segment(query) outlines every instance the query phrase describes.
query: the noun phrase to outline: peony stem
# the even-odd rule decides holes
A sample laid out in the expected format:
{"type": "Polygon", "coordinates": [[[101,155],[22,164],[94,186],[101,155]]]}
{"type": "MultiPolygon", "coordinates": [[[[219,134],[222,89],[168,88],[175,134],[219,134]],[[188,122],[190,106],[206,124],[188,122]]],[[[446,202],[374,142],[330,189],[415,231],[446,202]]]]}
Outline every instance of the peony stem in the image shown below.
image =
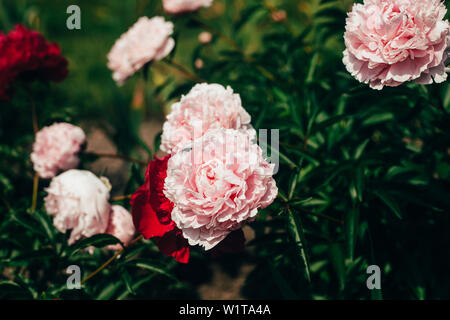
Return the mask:
{"type": "Polygon", "coordinates": [[[170,67],[172,70],[176,70],[177,73],[184,78],[195,82],[206,82],[205,80],[199,77],[191,72],[183,66],[177,62],[173,60],[168,60],[162,60],[162,62],[164,62],[166,66],[170,67]]]}
{"type": "MultiPolygon", "coordinates": [[[[110,258],[103,264],[93,272],[91,273],[83,279],[82,279],[81,283],[83,284],[84,283],[101,271],[106,267],[120,255],[125,251],[125,247],[122,248],[122,249],[118,251],[110,258]]],[[[129,247],[143,238],[142,234],[129,243],[127,246],[128,247],[129,247]]]]}
{"type": "MultiPolygon", "coordinates": [[[[31,91],[32,90],[28,88],[28,94],[30,101],[31,105],[32,121],[34,134],[36,135],[39,129],[35,102],[32,95],[31,91]]],[[[37,172],[35,172],[33,179],[33,188],[32,197],[31,212],[33,212],[36,210],[37,198],[38,189],[39,183],[39,176],[37,172]]]]}
{"type": "Polygon", "coordinates": [[[129,195],[116,196],[111,198],[111,201],[120,201],[128,199],[131,199],[132,195],[133,194],[127,194],[129,195]]]}
{"type": "Polygon", "coordinates": [[[147,166],[148,164],[148,162],[143,160],[138,159],[122,155],[116,154],[105,153],[91,152],[84,152],[85,155],[92,155],[100,157],[116,158],[118,159],[125,160],[127,161],[136,163],[143,166],[147,166]]]}
{"type": "Polygon", "coordinates": [[[39,129],[38,128],[38,124],[36,108],[35,104],[33,99],[31,97],[32,112],[33,130],[35,134],[37,133],[39,129]]]}
{"type": "Polygon", "coordinates": [[[37,195],[39,183],[39,174],[36,172],[35,172],[33,180],[33,190],[32,197],[31,212],[34,212],[36,209],[37,199],[37,195]]]}

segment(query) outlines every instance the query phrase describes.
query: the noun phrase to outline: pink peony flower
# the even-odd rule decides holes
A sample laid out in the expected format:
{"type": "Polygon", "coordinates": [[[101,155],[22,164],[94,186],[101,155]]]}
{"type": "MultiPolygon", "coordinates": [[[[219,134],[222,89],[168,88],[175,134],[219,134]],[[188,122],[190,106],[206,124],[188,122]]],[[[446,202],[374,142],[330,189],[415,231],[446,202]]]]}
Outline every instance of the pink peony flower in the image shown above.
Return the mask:
{"type": "MultiPolygon", "coordinates": [[[[132,239],[135,232],[135,228],[133,222],[132,216],[126,209],[119,205],[112,205],[111,208],[108,226],[106,232],[107,234],[111,234],[117,238],[126,246],[132,239]]],[[[119,244],[107,246],[107,249],[118,251],[123,247],[119,244]]]]}
{"type": "Polygon", "coordinates": [[[364,4],[355,4],[346,21],[346,31],[344,36],[346,46],[343,61],[348,71],[360,82],[367,83],[373,88],[381,90],[385,86],[397,86],[407,81],[414,81],[421,84],[431,84],[434,80],[437,84],[446,80],[445,61],[447,57],[446,49],[450,45],[449,28],[449,20],[443,20],[447,10],[444,4],[439,0],[420,1],[416,0],[364,0],[364,4]]]}
{"type": "Polygon", "coordinates": [[[208,129],[219,128],[224,128],[253,130],[250,125],[251,117],[242,106],[241,100],[239,95],[234,93],[230,87],[225,88],[218,84],[208,84],[204,83],[195,85],[187,95],[182,97],[180,101],[172,105],[172,109],[163,126],[163,131],[161,139],[161,150],[168,153],[176,150],[177,145],[182,144],[188,141],[201,137],[208,129]]]}
{"type": "Polygon", "coordinates": [[[61,232],[65,233],[67,229],[72,229],[68,243],[71,244],[83,237],[89,237],[99,233],[104,233],[108,226],[110,211],[108,181],[104,182],[96,176],[89,171],[72,169],[61,174],[52,179],[50,185],[46,190],[48,193],[44,200],[47,213],[54,216],[53,224],[61,232]]]}
{"type": "Polygon", "coordinates": [[[82,146],[86,141],[86,137],[82,129],[68,123],[56,123],[50,126],[42,128],[36,135],[35,141],[33,145],[33,151],[31,154],[31,160],[34,166],[34,170],[39,173],[40,178],[52,178],[61,170],[66,170],[76,168],[79,162],[78,154],[82,146]]]}
{"type": "Polygon", "coordinates": [[[198,35],[198,41],[203,44],[206,44],[211,42],[212,38],[212,34],[210,32],[204,31],[198,35]]]}
{"type": "Polygon", "coordinates": [[[239,229],[244,222],[253,220],[259,209],[267,207],[276,198],[278,190],[275,181],[272,177],[274,165],[268,164],[263,157],[261,148],[252,141],[252,137],[244,132],[232,129],[211,129],[202,137],[186,144],[183,149],[172,155],[168,162],[167,175],[164,186],[164,194],[174,205],[171,215],[172,219],[188,241],[190,245],[201,245],[207,250],[211,249],[221,241],[232,231],[239,229]]]}
{"type": "Polygon", "coordinates": [[[167,56],[172,50],[175,44],[174,39],[169,37],[173,32],[173,23],[165,21],[163,17],[156,16],[150,19],[146,17],[142,17],[125,33],[118,39],[108,54],[108,66],[113,72],[113,79],[121,86],[126,80],[147,63],[153,60],[160,60],[167,56]]]}
{"type": "Polygon", "coordinates": [[[171,14],[179,14],[179,13],[195,11],[201,8],[202,7],[210,7],[212,4],[213,0],[163,0],[163,6],[166,13],[171,14]]]}

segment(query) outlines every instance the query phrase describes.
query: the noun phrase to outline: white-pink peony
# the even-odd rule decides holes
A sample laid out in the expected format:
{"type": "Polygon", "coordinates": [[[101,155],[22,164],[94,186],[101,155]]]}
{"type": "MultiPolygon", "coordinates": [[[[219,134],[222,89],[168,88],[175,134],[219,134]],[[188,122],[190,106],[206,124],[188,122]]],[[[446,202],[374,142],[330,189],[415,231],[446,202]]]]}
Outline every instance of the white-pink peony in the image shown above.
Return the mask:
{"type": "Polygon", "coordinates": [[[274,164],[269,164],[263,157],[261,148],[252,141],[252,137],[245,132],[232,129],[213,129],[206,132],[204,136],[186,144],[183,149],[172,155],[168,162],[167,175],[164,186],[164,194],[174,205],[171,215],[172,219],[188,241],[190,245],[201,245],[207,250],[211,249],[221,241],[232,231],[240,228],[243,223],[254,219],[259,209],[267,207],[276,198],[278,190],[275,181],[272,176],[274,169],[274,164]]]}
{"type": "MultiPolygon", "coordinates": [[[[133,223],[132,216],[128,210],[123,207],[119,205],[112,205],[111,208],[108,226],[106,232],[107,234],[111,234],[117,238],[126,246],[132,239],[135,232],[135,228],[133,223]]],[[[107,246],[107,249],[114,250],[119,250],[123,247],[119,244],[107,246]]]]}
{"type": "Polygon", "coordinates": [[[108,60],[108,66],[113,72],[113,79],[120,85],[137,71],[141,69],[145,64],[153,60],[160,60],[167,56],[174,48],[175,42],[170,36],[173,32],[173,23],[165,21],[163,17],[156,16],[150,19],[147,17],[142,17],[125,33],[117,40],[107,56],[108,60]]]}
{"type": "Polygon", "coordinates": [[[163,7],[166,13],[171,14],[177,14],[185,12],[190,12],[195,11],[203,7],[209,7],[213,4],[213,0],[163,0],[163,7]]]}
{"type": "Polygon", "coordinates": [[[166,121],[163,126],[163,131],[161,139],[161,150],[167,153],[177,150],[177,146],[202,136],[207,130],[218,128],[240,129],[254,131],[250,124],[251,118],[242,106],[241,100],[239,94],[235,94],[230,87],[225,88],[221,85],[217,84],[208,84],[204,83],[195,85],[187,95],[182,97],[180,101],[172,105],[171,111],[166,121]]]}
{"type": "Polygon", "coordinates": [[[444,19],[447,10],[444,4],[439,0],[364,0],[364,4],[355,4],[346,21],[346,31],[344,36],[346,48],[343,61],[348,71],[358,80],[363,83],[368,83],[372,88],[380,90],[385,86],[397,86],[408,81],[413,81],[423,84],[439,83],[447,80],[447,74],[445,68],[445,62],[448,56],[446,50],[450,44],[449,29],[449,21],[444,19]]]}
{"type": "Polygon", "coordinates": [[[107,178],[99,178],[89,171],[72,169],[65,172],[53,178],[49,186],[46,190],[48,194],[45,198],[45,206],[47,213],[53,216],[53,221],[54,225],[59,231],[64,233],[68,230],[72,229],[68,243],[72,244],[83,237],[89,237],[99,233],[104,233],[108,226],[110,212],[109,195],[110,187],[108,182],[101,180],[107,178]]]}
{"type": "Polygon", "coordinates": [[[66,170],[76,168],[79,162],[78,154],[82,146],[86,141],[86,136],[82,129],[69,123],[55,123],[50,126],[45,127],[38,131],[33,146],[33,150],[30,157],[35,170],[41,178],[53,178],[60,170],[66,170]]]}

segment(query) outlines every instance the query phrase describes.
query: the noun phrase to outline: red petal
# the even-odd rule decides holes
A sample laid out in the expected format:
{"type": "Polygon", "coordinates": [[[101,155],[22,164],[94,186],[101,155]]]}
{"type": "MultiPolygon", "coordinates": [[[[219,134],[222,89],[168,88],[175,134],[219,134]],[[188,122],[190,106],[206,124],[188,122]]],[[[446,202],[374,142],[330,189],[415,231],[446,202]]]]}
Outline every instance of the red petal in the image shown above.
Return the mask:
{"type": "Polygon", "coordinates": [[[188,241],[182,237],[182,233],[171,219],[171,214],[173,207],[173,203],[164,196],[164,181],[167,175],[167,165],[170,155],[160,159],[155,157],[149,164],[146,173],[145,183],[133,195],[131,200],[133,220],[137,231],[147,238],[155,237],[155,240],[161,252],[168,256],[174,257],[178,262],[187,263],[189,259],[189,248],[188,241]]]}
{"type": "Polygon", "coordinates": [[[170,155],[168,155],[162,158],[154,158],[154,160],[150,162],[146,174],[146,182],[150,191],[149,198],[150,203],[153,208],[157,214],[158,218],[161,223],[169,224],[172,223],[171,214],[173,208],[173,204],[164,194],[164,182],[167,175],[167,165],[170,155]]]}
{"type": "Polygon", "coordinates": [[[181,232],[177,227],[175,229],[165,234],[163,237],[159,238],[156,242],[161,252],[168,256],[171,256],[175,258],[175,260],[181,263],[188,263],[189,257],[189,248],[188,241],[182,237],[181,232]]]}
{"type": "Polygon", "coordinates": [[[145,185],[143,185],[134,193],[131,199],[132,212],[133,220],[136,230],[140,233],[147,239],[153,237],[159,237],[163,236],[166,232],[170,231],[174,228],[174,224],[163,224],[159,221],[155,212],[152,208],[148,200],[147,193],[145,185]]]}

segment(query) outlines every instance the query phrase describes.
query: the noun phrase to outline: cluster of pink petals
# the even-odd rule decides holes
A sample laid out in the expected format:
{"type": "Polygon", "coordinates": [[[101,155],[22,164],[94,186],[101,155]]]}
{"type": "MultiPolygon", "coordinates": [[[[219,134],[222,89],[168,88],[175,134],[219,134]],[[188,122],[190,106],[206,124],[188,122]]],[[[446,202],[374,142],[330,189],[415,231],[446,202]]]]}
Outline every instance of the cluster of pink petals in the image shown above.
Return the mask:
{"type": "Polygon", "coordinates": [[[36,135],[35,141],[33,145],[33,151],[31,154],[31,160],[34,166],[34,170],[38,173],[41,178],[53,178],[60,170],[66,170],[76,168],[79,162],[78,154],[82,145],[86,142],[86,137],[82,129],[68,123],[56,123],[50,126],[42,128],[36,135]]]}
{"type": "Polygon", "coordinates": [[[163,0],[163,7],[166,13],[171,14],[177,14],[185,12],[190,12],[195,11],[203,7],[209,7],[213,4],[213,0],[163,0]]]}
{"type": "Polygon", "coordinates": [[[47,213],[54,216],[53,224],[59,231],[65,233],[68,229],[72,229],[68,243],[72,244],[83,237],[89,237],[106,231],[108,226],[110,216],[109,191],[107,184],[90,172],[85,170],[81,170],[71,169],[53,178],[49,186],[46,190],[48,194],[45,199],[45,206],[47,213]]]}
{"type": "Polygon", "coordinates": [[[156,16],[150,19],[146,17],[142,17],[125,33],[117,40],[108,55],[108,66],[113,72],[113,79],[120,85],[137,71],[141,69],[145,64],[153,60],[160,60],[167,56],[172,50],[175,44],[174,39],[169,37],[173,32],[173,23],[165,21],[163,17],[156,16]]]}
{"type": "MultiPolygon", "coordinates": [[[[112,205],[111,208],[108,226],[106,232],[107,234],[111,234],[117,238],[126,246],[132,239],[135,233],[135,229],[132,217],[128,210],[119,205],[112,205]]],[[[114,250],[119,250],[122,248],[120,244],[116,244],[107,246],[107,249],[114,250]]]]}
{"type": "Polygon", "coordinates": [[[204,136],[186,144],[183,149],[172,155],[168,162],[167,175],[164,186],[164,194],[174,205],[171,215],[172,219],[188,241],[190,245],[201,245],[207,250],[211,249],[226,237],[231,231],[239,229],[243,222],[254,219],[259,209],[267,207],[276,198],[278,190],[273,176],[274,164],[268,164],[263,157],[261,148],[252,141],[252,137],[247,133],[242,131],[222,128],[209,130],[204,136]]]}
{"type": "Polygon", "coordinates": [[[444,19],[447,10],[444,4],[439,0],[364,0],[364,4],[355,4],[346,21],[346,31],[344,36],[346,46],[343,61],[348,71],[360,82],[367,83],[374,89],[381,89],[385,86],[397,86],[408,81],[414,81],[421,84],[431,84],[434,80],[437,84],[448,79],[444,64],[448,56],[446,50],[450,44],[449,27],[449,22],[444,19]]]}
{"type": "Polygon", "coordinates": [[[185,143],[200,137],[209,130],[219,128],[239,129],[255,131],[250,125],[251,117],[242,106],[241,100],[239,95],[234,93],[230,87],[225,88],[218,84],[208,84],[204,83],[195,85],[187,95],[182,97],[180,101],[173,104],[170,114],[167,117],[167,121],[164,123],[160,149],[165,152],[170,153],[177,150],[177,146],[181,146],[185,143]]]}

